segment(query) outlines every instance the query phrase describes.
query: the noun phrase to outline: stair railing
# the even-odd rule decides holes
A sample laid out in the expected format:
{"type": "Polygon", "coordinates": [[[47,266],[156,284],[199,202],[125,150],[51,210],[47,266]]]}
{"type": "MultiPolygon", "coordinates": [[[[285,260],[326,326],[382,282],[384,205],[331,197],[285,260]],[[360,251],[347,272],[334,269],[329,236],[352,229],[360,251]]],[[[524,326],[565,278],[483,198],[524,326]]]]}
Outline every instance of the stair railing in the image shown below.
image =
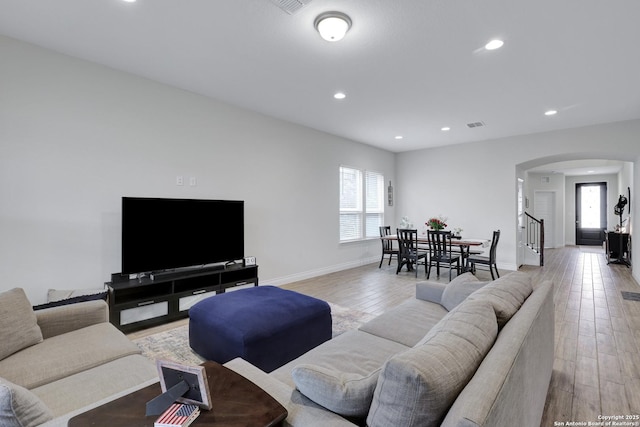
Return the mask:
{"type": "Polygon", "coordinates": [[[544,265],[544,219],[538,219],[525,212],[526,218],[526,246],[530,248],[535,253],[539,254],[540,266],[544,265]]]}

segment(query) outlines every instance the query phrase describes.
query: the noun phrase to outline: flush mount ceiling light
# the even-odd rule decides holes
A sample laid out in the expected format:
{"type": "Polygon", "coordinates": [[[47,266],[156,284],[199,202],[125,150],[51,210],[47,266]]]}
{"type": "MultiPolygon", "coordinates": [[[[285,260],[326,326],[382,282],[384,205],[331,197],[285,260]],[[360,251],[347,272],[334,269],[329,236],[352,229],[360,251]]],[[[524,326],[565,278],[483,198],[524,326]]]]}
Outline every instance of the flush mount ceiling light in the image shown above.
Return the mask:
{"type": "Polygon", "coordinates": [[[544,113],[547,116],[552,116],[557,114],[557,110],[549,110],[544,113]]]}
{"type": "Polygon", "coordinates": [[[498,49],[504,45],[504,42],[501,40],[495,39],[490,41],[485,45],[485,49],[488,50],[493,50],[498,49]]]}
{"type": "Polygon", "coordinates": [[[314,22],[314,26],[324,40],[332,42],[341,40],[349,29],[352,23],[350,18],[346,14],[339,12],[326,12],[317,17],[314,22]]]}
{"type": "Polygon", "coordinates": [[[342,92],[338,92],[333,95],[335,99],[341,100],[346,98],[346,94],[342,92]]]}

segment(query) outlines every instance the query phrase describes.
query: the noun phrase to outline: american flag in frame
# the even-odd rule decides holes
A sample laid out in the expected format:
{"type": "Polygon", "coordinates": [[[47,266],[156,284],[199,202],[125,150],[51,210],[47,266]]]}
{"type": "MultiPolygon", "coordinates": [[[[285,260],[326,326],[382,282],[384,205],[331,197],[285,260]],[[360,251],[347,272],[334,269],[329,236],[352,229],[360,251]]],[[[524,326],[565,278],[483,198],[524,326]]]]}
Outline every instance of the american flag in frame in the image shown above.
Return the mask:
{"type": "Polygon", "coordinates": [[[187,404],[174,403],[158,418],[154,424],[154,427],[185,427],[192,423],[199,414],[200,412],[199,407],[195,405],[187,404]]]}

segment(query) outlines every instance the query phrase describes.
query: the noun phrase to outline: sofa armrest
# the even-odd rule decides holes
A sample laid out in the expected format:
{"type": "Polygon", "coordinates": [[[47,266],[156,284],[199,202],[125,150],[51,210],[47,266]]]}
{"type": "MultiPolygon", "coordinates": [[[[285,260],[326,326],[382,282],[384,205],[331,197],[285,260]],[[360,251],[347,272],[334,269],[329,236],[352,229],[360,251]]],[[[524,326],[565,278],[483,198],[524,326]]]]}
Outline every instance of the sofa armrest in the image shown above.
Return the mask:
{"type": "Polygon", "coordinates": [[[42,332],[44,339],[96,324],[108,321],[109,312],[107,303],[102,300],[94,300],[38,310],[35,311],[37,318],[37,322],[42,332]]]}
{"type": "Polygon", "coordinates": [[[254,383],[270,395],[288,410],[288,416],[282,425],[287,426],[320,427],[353,427],[356,425],[349,421],[313,402],[299,392],[288,385],[280,381],[244,360],[240,358],[236,358],[224,364],[224,366],[236,372],[254,383]]]}
{"type": "Polygon", "coordinates": [[[426,281],[416,283],[416,298],[419,299],[435,303],[440,304],[443,292],[447,285],[441,283],[426,281]]]}

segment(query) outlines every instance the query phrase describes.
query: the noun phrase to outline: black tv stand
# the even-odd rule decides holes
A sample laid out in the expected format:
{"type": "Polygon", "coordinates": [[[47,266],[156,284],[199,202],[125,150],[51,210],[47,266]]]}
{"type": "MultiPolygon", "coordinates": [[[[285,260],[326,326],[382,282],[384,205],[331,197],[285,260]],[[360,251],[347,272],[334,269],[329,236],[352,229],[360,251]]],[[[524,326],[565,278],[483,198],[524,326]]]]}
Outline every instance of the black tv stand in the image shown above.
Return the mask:
{"type": "Polygon", "coordinates": [[[104,283],[109,293],[109,311],[111,323],[125,333],[177,320],[188,316],[188,308],[204,296],[211,296],[233,287],[250,285],[258,286],[258,265],[242,267],[242,264],[215,264],[210,266],[162,272],[151,277],[134,278],[118,273],[112,274],[112,281],[104,283]]]}

